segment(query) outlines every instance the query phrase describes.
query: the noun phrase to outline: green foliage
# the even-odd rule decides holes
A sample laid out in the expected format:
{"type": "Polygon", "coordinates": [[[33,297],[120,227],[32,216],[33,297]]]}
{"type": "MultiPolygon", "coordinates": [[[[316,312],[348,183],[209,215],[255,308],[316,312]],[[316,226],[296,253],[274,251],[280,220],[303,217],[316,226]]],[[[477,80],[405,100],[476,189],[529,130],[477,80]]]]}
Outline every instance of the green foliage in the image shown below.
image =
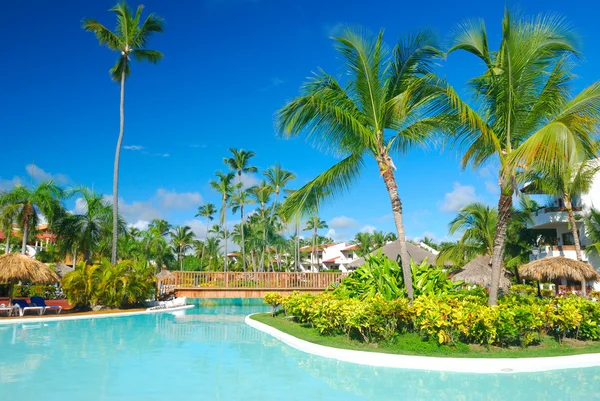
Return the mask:
{"type": "Polygon", "coordinates": [[[271,306],[272,308],[272,314],[275,315],[276,310],[279,305],[281,305],[283,298],[280,293],[274,292],[270,292],[266,294],[265,293],[264,300],[263,298],[264,303],[271,306]]]}
{"type": "Polygon", "coordinates": [[[47,300],[61,299],[60,293],[57,291],[57,287],[53,285],[35,284],[24,285],[20,285],[14,286],[13,291],[13,298],[25,298],[33,296],[38,296],[42,297],[47,300]]]}
{"type": "Polygon", "coordinates": [[[152,270],[136,262],[125,260],[112,266],[106,262],[98,265],[90,265],[82,264],[76,267],[75,271],[67,273],[62,280],[63,289],[71,304],[86,307],[100,305],[116,308],[131,306],[141,304],[152,296],[156,289],[155,281],[152,270]]]}
{"type": "Polygon", "coordinates": [[[411,268],[413,280],[413,285],[415,296],[433,294],[447,294],[463,284],[464,283],[458,281],[454,282],[448,278],[448,274],[446,270],[432,266],[425,260],[419,265],[415,263],[411,259],[411,268]]]}
{"type": "Polygon", "coordinates": [[[285,314],[297,322],[314,328],[322,335],[345,335],[350,339],[357,339],[366,343],[392,341],[399,333],[417,333],[427,341],[458,346],[462,344],[476,344],[505,347],[514,346],[526,347],[540,342],[543,334],[551,334],[559,341],[567,337],[585,340],[600,340],[600,303],[577,297],[542,299],[533,296],[514,293],[503,297],[499,305],[491,307],[487,305],[485,294],[470,293],[466,291],[457,291],[444,295],[423,295],[416,297],[412,304],[405,298],[389,300],[378,294],[360,299],[342,297],[338,294],[330,292],[317,295],[295,293],[283,298],[271,293],[265,303],[281,302],[285,314]]]}

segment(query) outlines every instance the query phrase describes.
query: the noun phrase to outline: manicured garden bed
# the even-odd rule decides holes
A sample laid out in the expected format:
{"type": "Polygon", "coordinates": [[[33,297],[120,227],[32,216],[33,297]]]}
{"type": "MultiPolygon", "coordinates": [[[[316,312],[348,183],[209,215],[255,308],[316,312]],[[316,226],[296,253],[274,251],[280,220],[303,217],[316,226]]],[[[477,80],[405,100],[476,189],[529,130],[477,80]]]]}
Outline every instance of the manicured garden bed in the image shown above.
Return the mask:
{"type": "Polygon", "coordinates": [[[504,358],[564,356],[591,353],[600,353],[600,343],[596,341],[583,341],[566,338],[560,343],[553,337],[542,334],[540,344],[524,348],[518,347],[509,347],[485,346],[473,344],[457,343],[453,345],[445,344],[439,344],[434,338],[427,340],[418,334],[410,332],[396,335],[389,340],[376,343],[366,343],[342,334],[321,335],[318,330],[307,324],[300,324],[280,313],[273,317],[269,312],[250,316],[254,320],[266,324],[288,334],[303,340],[320,345],[337,348],[362,351],[395,354],[446,357],[504,358]]]}

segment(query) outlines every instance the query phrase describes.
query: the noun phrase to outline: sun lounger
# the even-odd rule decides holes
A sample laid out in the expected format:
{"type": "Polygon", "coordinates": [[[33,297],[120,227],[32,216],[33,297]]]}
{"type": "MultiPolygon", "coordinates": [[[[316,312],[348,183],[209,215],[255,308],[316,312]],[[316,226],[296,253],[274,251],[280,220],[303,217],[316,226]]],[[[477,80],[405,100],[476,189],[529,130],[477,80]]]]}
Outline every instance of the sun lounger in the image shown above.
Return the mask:
{"type": "Polygon", "coordinates": [[[45,312],[45,308],[40,306],[32,306],[28,304],[25,300],[17,300],[13,299],[12,301],[13,305],[17,305],[20,316],[24,316],[26,312],[30,311],[32,312],[36,312],[40,315],[41,315],[45,312]]]}
{"type": "Polygon", "coordinates": [[[6,316],[11,316],[15,313],[17,308],[19,308],[15,305],[11,306],[7,306],[4,304],[0,304],[0,314],[2,314],[6,313],[6,316]]]}
{"type": "Polygon", "coordinates": [[[44,298],[37,296],[32,296],[34,297],[30,297],[30,298],[32,305],[34,305],[38,307],[42,307],[46,308],[44,313],[49,310],[54,311],[58,314],[62,311],[62,307],[60,306],[50,306],[46,305],[44,298]]]}

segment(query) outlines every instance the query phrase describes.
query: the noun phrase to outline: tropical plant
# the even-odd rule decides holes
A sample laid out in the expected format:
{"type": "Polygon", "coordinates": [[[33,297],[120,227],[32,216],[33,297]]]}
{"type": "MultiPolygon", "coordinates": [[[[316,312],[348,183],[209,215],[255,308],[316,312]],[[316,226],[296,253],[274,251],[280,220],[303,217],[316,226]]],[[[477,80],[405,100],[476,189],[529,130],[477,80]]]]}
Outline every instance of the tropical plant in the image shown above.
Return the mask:
{"type": "Polygon", "coordinates": [[[125,80],[130,74],[131,57],[140,62],[150,62],[155,64],[164,57],[160,51],[146,49],[149,38],[154,33],[163,33],[163,19],[151,12],[142,23],[141,16],[144,6],[139,5],[134,15],[124,0],[109,10],[116,14],[117,26],[114,33],[97,21],[86,17],[81,24],[84,30],[94,33],[99,42],[118,54],[117,63],[111,68],[110,73],[112,80],[120,82],[120,131],[117,143],[114,163],[113,204],[113,222],[111,264],[117,263],[118,217],[118,186],[120,153],[124,134],[124,120],[125,80]]]}
{"type": "Polygon", "coordinates": [[[182,257],[191,247],[194,239],[194,235],[189,226],[177,226],[171,231],[170,235],[173,248],[178,256],[177,260],[180,266],[180,270],[183,270],[183,261],[182,257]]]}
{"type": "MultiPolygon", "coordinates": [[[[208,239],[208,228],[210,223],[214,218],[214,216],[217,212],[217,210],[213,203],[208,203],[198,208],[198,212],[195,217],[206,217],[206,224],[205,243],[208,239]]],[[[203,245],[202,250],[200,257],[201,264],[204,265],[204,252],[205,248],[203,245]]]]}
{"type": "Polygon", "coordinates": [[[413,284],[416,296],[423,295],[439,295],[451,293],[453,291],[463,283],[461,281],[454,282],[449,279],[447,271],[443,269],[432,266],[425,258],[420,265],[411,260],[411,269],[413,280],[413,284]]]}
{"type": "Polygon", "coordinates": [[[21,253],[26,254],[29,235],[34,233],[42,215],[47,219],[50,226],[60,217],[65,213],[61,203],[64,191],[52,181],[45,181],[31,188],[19,185],[15,186],[11,191],[0,194],[0,207],[3,210],[8,207],[10,212],[16,214],[16,220],[20,227],[23,235],[21,253]]]}
{"type": "Polygon", "coordinates": [[[343,279],[339,286],[334,289],[334,293],[344,296],[362,299],[369,298],[379,295],[385,299],[390,300],[403,297],[405,293],[402,276],[402,269],[397,262],[390,260],[380,253],[375,255],[367,256],[364,264],[353,272],[347,277],[343,279]]]}
{"type": "Polygon", "coordinates": [[[328,228],[328,226],[326,222],[322,220],[317,216],[313,216],[306,222],[305,230],[312,231],[312,239],[313,237],[311,256],[311,268],[316,269],[317,273],[320,269],[320,264],[318,256],[319,246],[319,241],[318,230],[328,228]]]}
{"type": "Polygon", "coordinates": [[[220,222],[224,235],[224,271],[227,271],[228,263],[227,246],[228,232],[227,234],[226,218],[229,200],[232,195],[239,184],[234,186],[233,182],[235,175],[234,173],[227,173],[217,172],[215,176],[219,179],[210,182],[211,187],[221,195],[222,204],[220,214],[220,222]]]}
{"type": "Polygon", "coordinates": [[[246,265],[245,222],[245,215],[244,210],[246,205],[253,204],[255,200],[251,199],[249,190],[241,189],[241,185],[238,192],[232,195],[230,204],[231,204],[232,211],[235,215],[239,208],[240,212],[240,225],[241,227],[239,231],[241,235],[239,243],[242,255],[242,262],[243,270],[246,271],[246,265]]]}
{"type": "Polygon", "coordinates": [[[357,253],[361,256],[365,256],[369,254],[373,251],[373,244],[371,238],[371,234],[368,232],[358,232],[350,243],[358,245],[357,253]]]}
{"type": "Polygon", "coordinates": [[[363,167],[364,159],[370,156],[375,160],[389,195],[398,237],[405,281],[409,297],[413,297],[409,259],[406,244],[401,203],[394,172],[396,167],[392,159],[393,154],[404,153],[414,145],[423,144],[433,132],[448,127],[445,117],[432,113],[437,96],[444,97],[445,84],[432,77],[434,59],[439,53],[435,48],[434,37],[430,32],[423,31],[404,38],[389,52],[383,43],[382,31],[375,40],[362,36],[359,32],[348,29],[336,39],[338,51],[346,61],[349,78],[348,83],[342,83],[332,76],[322,71],[303,86],[300,97],[292,100],[277,113],[277,128],[286,138],[304,133],[309,140],[318,146],[344,158],[336,164],[288,197],[286,202],[288,213],[302,207],[303,203],[316,200],[315,191],[324,191],[337,195],[356,181],[363,167]]]}
{"type": "Polygon", "coordinates": [[[20,206],[17,204],[10,204],[3,206],[0,210],[0,230],[4,233],[6,241],[4,251],[5,253],[9,253],[11,248],[10,243],[11,238],[13,229],[13,225],[16,220],[18,216],[20,206]]]}
{"type": "Polygon", "coordinates": [[[490,305],[496,305],[507,229],[510,218],[517,170],[535,167],[538,171],[563,163],[574,150],[586,155],[593,155],[595,147],[593,136],[600,121],[600,84],[596,83],[570,98],[568,88],[573,81],[571,55],[577,54],[573,32],[563,19],[554,15],[541,15],[534,18],[516,17],[507,10],[502,21],[502,33],[498,51],[490,51],[486,28],[483,21],[469,21],[457,27],[449,53],[462,50],[474,55],[484,63],[485,72],[469,82],[478,105],[479,113],[464,104],[452,90],[448,89],[449,105],[469,128],[455,130],[450,139],[466,149],[462,162],[463,167],[470,164],[478,168],[495,158],[500,167],[499,173],[500,195],[498,206],[498,219],[492,255],[492,275],[489,300],[490,305]]]}
{"type": "Polygon", "coordinates": [[[592,243],[586,247],[586,254],[591,255],[600,256],[600,211],[593,209],[591,209],[588,214],[584,216],[584,220],[587,236],[592,243]]]}

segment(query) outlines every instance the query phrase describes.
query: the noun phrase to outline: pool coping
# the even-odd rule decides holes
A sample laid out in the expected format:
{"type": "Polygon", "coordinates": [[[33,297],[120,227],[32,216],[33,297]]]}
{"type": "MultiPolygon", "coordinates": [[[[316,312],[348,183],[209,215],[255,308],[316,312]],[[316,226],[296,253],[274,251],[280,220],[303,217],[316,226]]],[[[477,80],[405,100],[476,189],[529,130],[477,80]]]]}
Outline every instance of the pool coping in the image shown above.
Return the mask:
{"type": "Polygon", "coordinates": [[[600,353],[585,354],[549,357],[519,358],[469,358],[437,357],[378,353],[343,349],[330,347],[312,343],[283,332],[273,327],[255,320],[251,318],[252,314],[245,317],[245,324],[274,337],[286,344],[298,350],[311,354],[340,361],[372,366],[404,369],[451,372],[482,374],[505,374],[539,372],[555,370],[595,367],[600,366],[600,353]]]}
{"type": "Polygon", "coordinates": [[[196,307],[194,305],[186,305],[170,308],[147,310],[143,310],[131,312],[122,312],[103,314],[73,315],[60,315],[35,318],[30,317],[14,319],[0,319],[0,325],[4,325],[28,323],[35,323],[48,322],[72,320],[91,319],[117,317],[130,316],[170,312],[180,311],[196,307]]]}

